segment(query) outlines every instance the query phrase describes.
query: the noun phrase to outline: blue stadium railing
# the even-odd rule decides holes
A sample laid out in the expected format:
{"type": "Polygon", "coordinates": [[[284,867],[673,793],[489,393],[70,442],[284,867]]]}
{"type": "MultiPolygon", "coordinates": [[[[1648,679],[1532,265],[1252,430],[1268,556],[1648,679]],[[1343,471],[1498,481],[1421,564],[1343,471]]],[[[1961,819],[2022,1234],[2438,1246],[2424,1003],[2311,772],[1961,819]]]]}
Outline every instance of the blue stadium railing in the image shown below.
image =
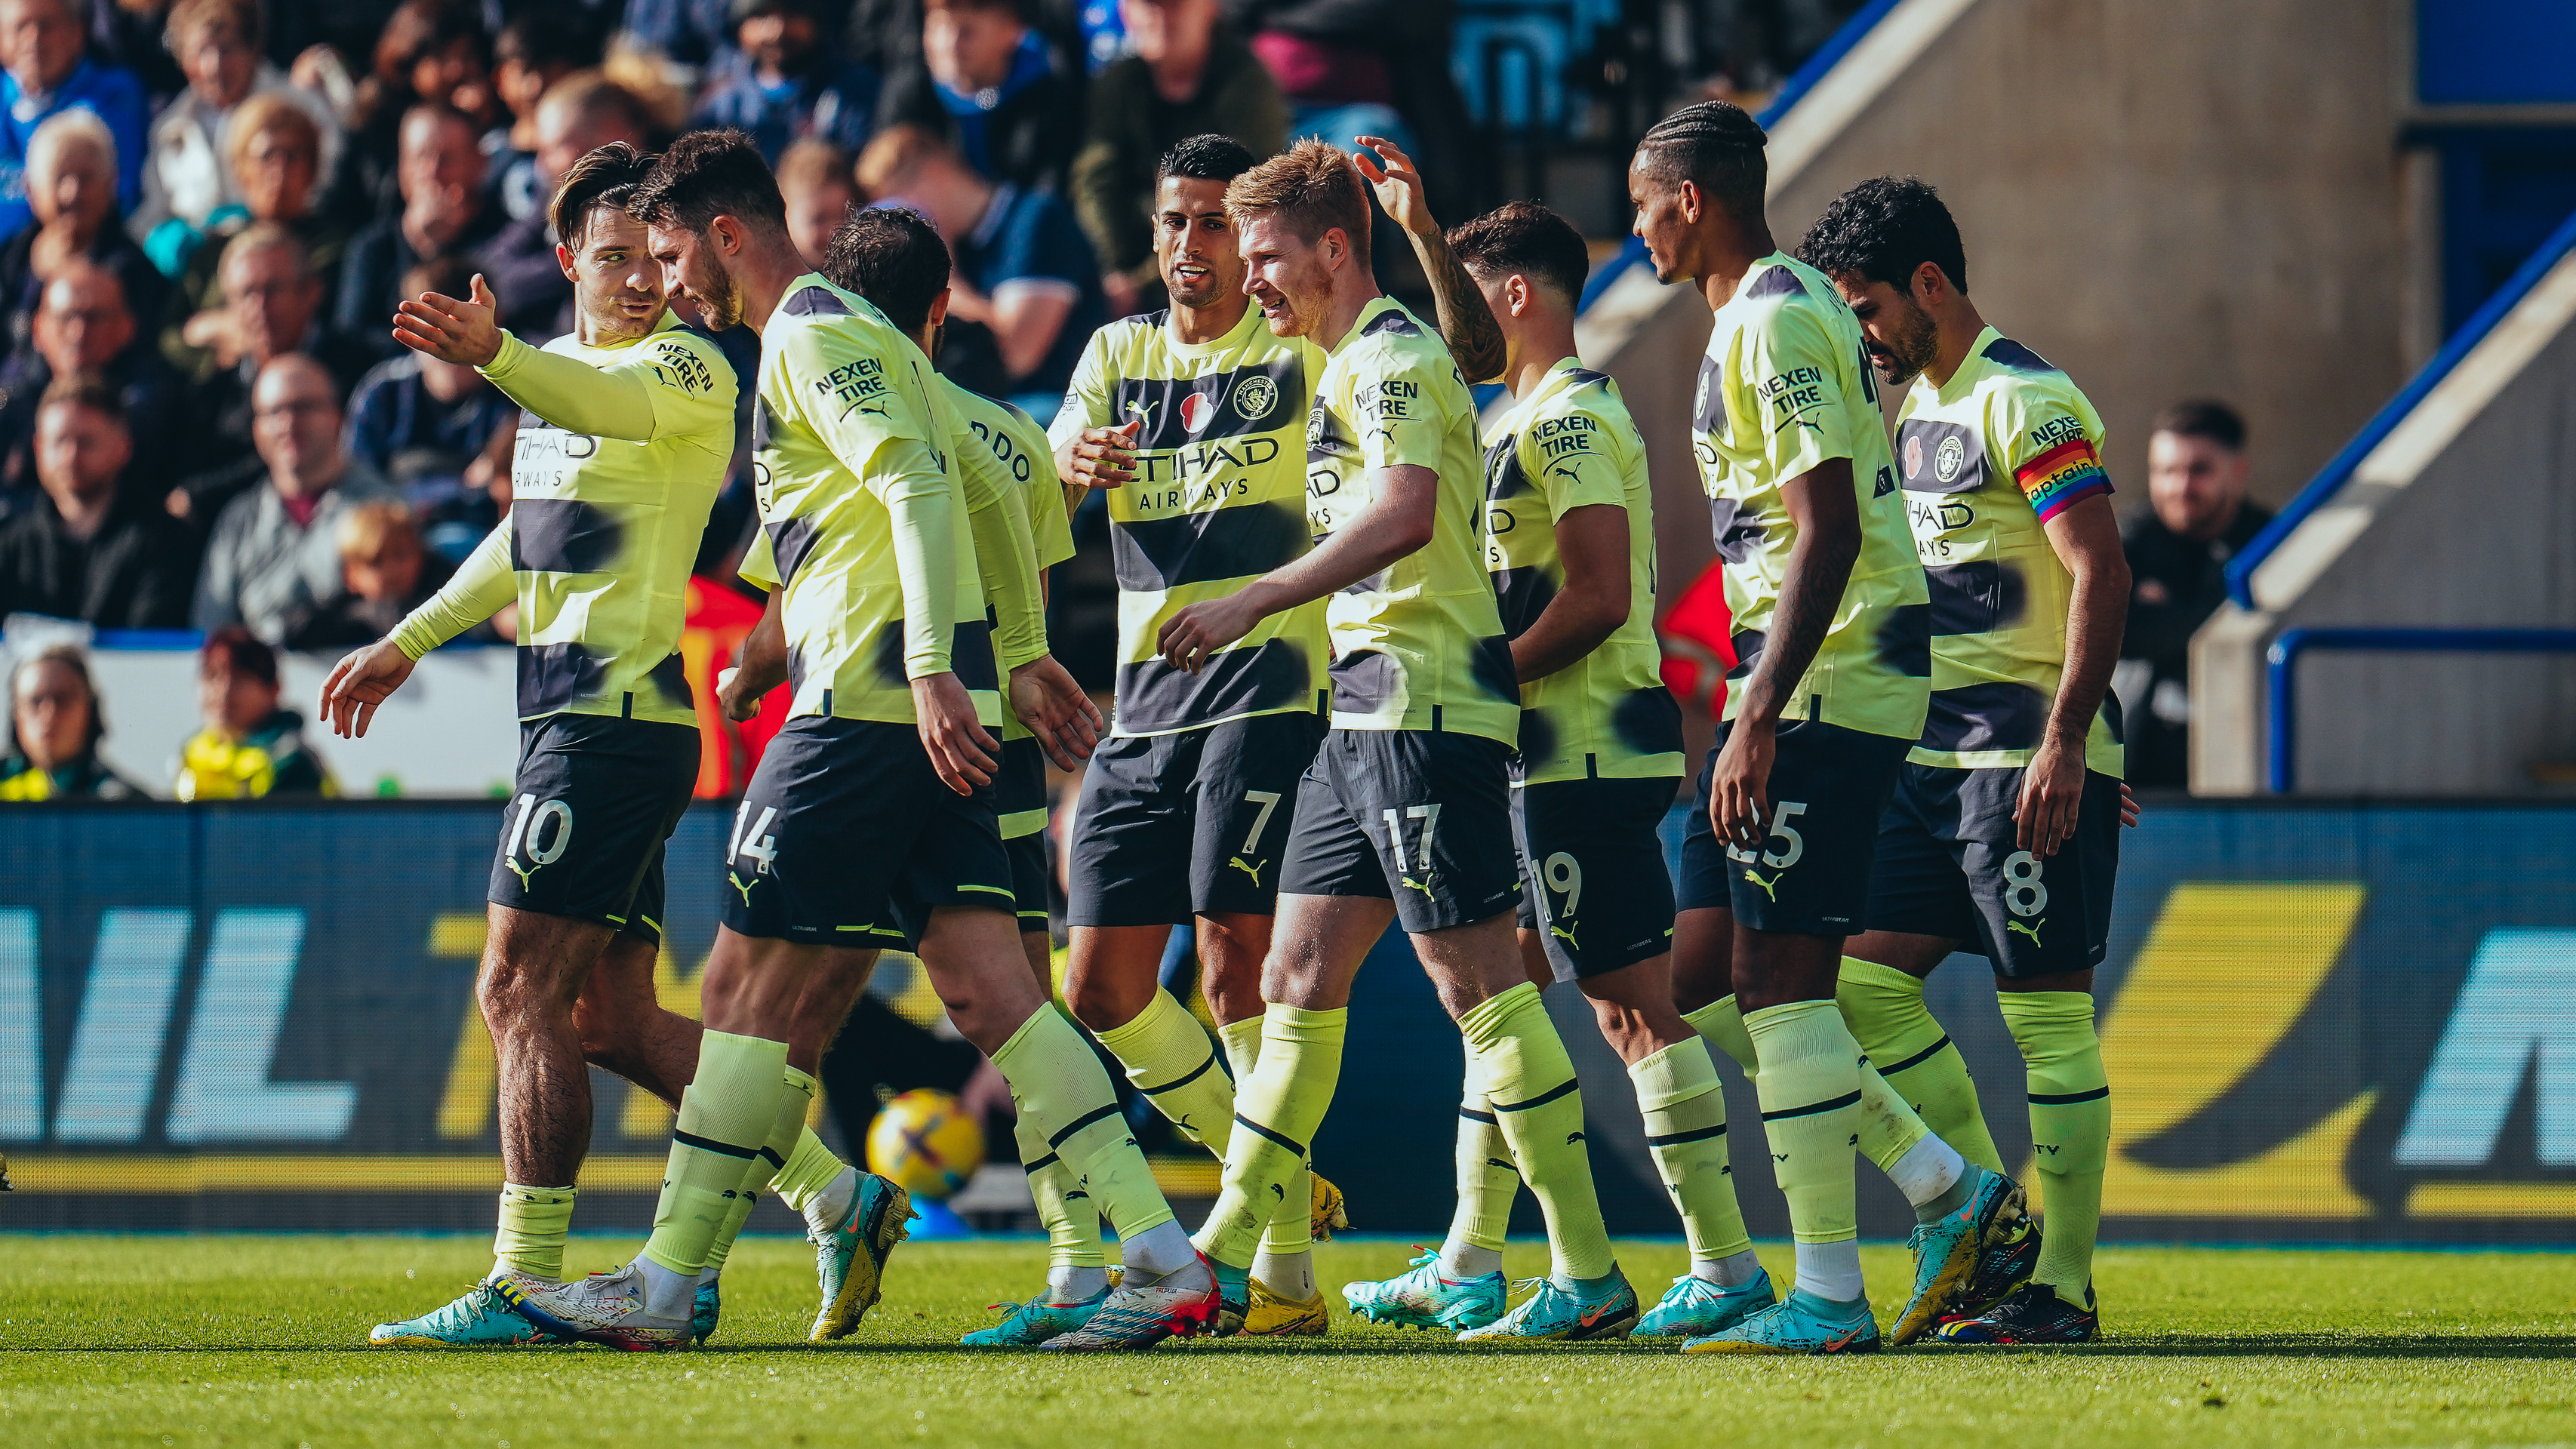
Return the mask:
{"type": "MultiPolygon", "coordinates": [[[[1867,34],[1903,0],[1871,0],[1839,28],[1784,84],[1768,106],[1755,119],[1767,130],[1782,118],[1867,34]]],[[[1578,313],[1586,311],[1617,279],[1647,256],[1642,241],[1632,234],[1626,238],[1620,251],[1598,268],[1588,280],[1578,304],[1578,313]]]]}
{"type": "Polygon", "coordinates": [[[2225,568],[2228,595],[2243,610],[2256,608],[2251,582],[2258,568],[2307,518],[2332,501],[2365,459],[2561,260],[2576,248],[2576,215],[2571,215],[2445,344],[2439,352],[2324,467],[2225,568]]]}
{"type": "Polygon", "coordinates": [[[2322,627],[2289,628],[2274,640],[2267,653],[2267,686],[2269,723],[2269,785],[2274,794],[2292,793],[2296,782],[2296,666],[2302,655],[2311,651],[2514,654],[2576,654],[2576,629],[2322,627]]]}

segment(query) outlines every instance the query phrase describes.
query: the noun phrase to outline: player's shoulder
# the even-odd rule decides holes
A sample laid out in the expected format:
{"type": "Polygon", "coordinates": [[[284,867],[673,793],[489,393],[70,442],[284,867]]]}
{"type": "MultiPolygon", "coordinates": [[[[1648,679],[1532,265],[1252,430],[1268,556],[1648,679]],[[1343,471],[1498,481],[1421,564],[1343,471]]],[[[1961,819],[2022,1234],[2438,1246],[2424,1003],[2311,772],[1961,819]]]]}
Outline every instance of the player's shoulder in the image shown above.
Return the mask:
{"type": "Polygon", "coordinates": [[[1095,360],[1109,372],[1119,375],[1128,374],[1157,352],[1167,335],[1168,310],[1158,310],[1112,320],[1096,328],[1086,342],[1087,362],[1095,360]]]}
{"type": "Polygon", "coordinates": [[[888,337],[901,337],[870,302],[816,277],[793,287],[779,304],[763,337],[764,344],[782,344],[789,348],[823,344],[827,338],[868,346],[881,346],[888,337]]]}
{"type": "Polygon", "coordinates": [[[2028,346],[1997,334],[1977,352],[1981,372],[1975,388],[1985,411],[2003,426],[2019,426],[2024,420],[2076,416],[2085,428],[2098,432],[2100,425],[2092,404],[2068,375],[2028,346]]]}
{"type": "Polygon", "coordinates": [[[1828,280],[1805,263],[1784,257],[1760,264],[1745,277],[1725,307],[1720,310],[1718,330],[1757,334],[1771,345],[1836,342],[1843,327],[1852,327],[1849,310],[1828,280]]]}
{"type": "Polygon", "coordinates": [[[1407,378],[1438,387],[1455,380],[1463,393],[1464,381],[1446,344],[1435,330],[1391,298],[1387,306],[1357,325],[1353,333],[1330,357],[1361,384],[1391,378],[1407,378]]]}
{"type": "Polygon", "coordinates": [[[646,337],[635,349],[640,360],[650,363],[664,379],[693,393],[730,394],[738,384],[734,368],[716,335],[692,324],[678,324],[662,328],[646,337]]]}

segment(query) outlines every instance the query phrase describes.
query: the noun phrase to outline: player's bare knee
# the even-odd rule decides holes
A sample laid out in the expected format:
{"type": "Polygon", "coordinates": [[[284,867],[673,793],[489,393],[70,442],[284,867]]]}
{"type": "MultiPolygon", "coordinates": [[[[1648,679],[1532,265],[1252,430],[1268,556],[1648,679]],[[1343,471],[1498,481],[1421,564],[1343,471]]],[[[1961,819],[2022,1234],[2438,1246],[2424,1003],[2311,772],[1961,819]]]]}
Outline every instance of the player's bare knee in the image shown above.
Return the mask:
{"type": "Polygon", "coordinates": [[[1082,974],[1068,970],[1064,988],[1067,1005],[1078,1022],[1094,1033],[1111,1030],[1133,1021],[1150,1003],[1152,991],[1159,989],[1153,976],[1095,968],[1082,974]]]}

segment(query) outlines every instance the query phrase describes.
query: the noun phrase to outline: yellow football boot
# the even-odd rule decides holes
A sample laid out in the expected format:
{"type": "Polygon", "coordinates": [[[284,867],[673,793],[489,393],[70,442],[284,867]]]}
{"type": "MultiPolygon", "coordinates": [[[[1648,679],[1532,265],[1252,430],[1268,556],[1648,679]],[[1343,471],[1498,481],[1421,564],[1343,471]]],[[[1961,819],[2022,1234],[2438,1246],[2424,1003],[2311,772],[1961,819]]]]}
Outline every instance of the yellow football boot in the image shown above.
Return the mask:
{"type": "Polygon", "coordinates": [[[1240,1333],[1245,1336],[1322,1337],[1328,1333],[1328,1319],[1321,1290],[1312,1299],[1297,1301],[1276,1295],[1255,1278],[1250,1284],[1248,1305],[1240,1333]]]}

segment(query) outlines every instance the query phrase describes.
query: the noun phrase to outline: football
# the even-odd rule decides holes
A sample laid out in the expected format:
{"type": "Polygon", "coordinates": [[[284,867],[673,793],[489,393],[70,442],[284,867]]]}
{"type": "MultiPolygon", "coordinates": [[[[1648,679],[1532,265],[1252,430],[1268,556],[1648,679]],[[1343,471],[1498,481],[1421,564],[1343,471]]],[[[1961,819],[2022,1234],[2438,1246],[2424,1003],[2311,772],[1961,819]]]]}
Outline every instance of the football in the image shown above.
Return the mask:
{"type": "Polygon", "coordinates": [[[982,1127],[953,1093],[924,1088],[905,1092],[889,1101],[870,1126],[867,1137],[868,1169],[902,1186],[915,1197],[941,1201],[961,1190],[985,1161],[985,1143],[982,1127]]]}

